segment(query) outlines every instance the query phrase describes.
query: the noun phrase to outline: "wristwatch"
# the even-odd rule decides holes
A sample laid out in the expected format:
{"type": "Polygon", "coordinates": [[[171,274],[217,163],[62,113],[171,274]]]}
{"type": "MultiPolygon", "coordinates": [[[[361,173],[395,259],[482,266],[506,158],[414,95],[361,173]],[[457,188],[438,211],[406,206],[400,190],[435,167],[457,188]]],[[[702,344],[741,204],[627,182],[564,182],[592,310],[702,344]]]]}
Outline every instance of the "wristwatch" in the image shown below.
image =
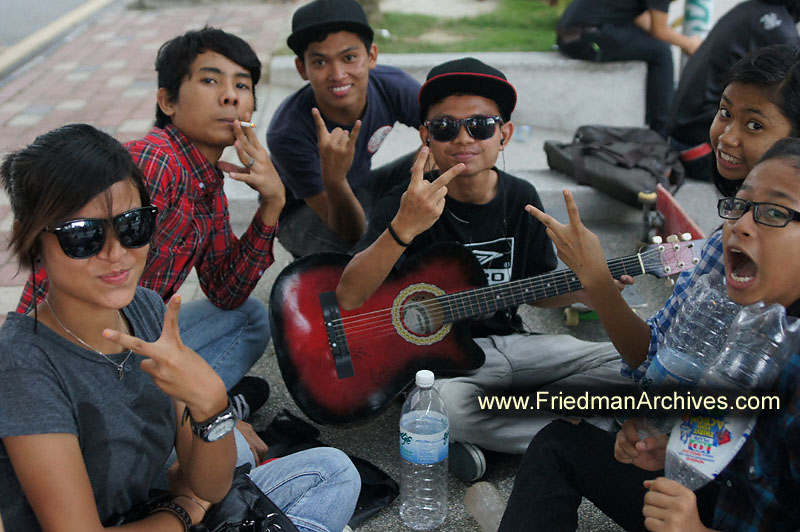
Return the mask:
{"type": "Polygon", "coordinates": [[[193,433],[206,442],[214,442],[222,438],[231,432],[235,425],[237,420],[233,412],[232,406],[229,399],[228,407],[217,415],[201,423],[196,422],[190,415],[190,425],[193,433]]]}

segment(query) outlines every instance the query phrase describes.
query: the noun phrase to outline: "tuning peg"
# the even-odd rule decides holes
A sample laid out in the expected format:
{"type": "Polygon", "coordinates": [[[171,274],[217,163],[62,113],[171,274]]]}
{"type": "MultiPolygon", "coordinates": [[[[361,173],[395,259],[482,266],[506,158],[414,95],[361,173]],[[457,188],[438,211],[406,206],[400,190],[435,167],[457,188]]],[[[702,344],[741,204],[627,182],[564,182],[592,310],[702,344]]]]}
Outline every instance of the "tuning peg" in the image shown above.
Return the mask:
{"type": "Polygon", "coordinates": [[[653,244],[661,244],[663,241],[661,237],[657,235],[656,235],[652,237],[651,240],[653,244]]]}
{"type": "Polygon", "coordinates": [[[669,243],[673,243],[678,242],[678,236],[673,234],[674,235],[669,235],[666,237],[666,241],[669,243]]]}
{"type": "Polygon", "coordinates": [[[681,240],[685,241],[689,241],[692,240],[692,234],[688,232],[681,234],[681,240]]]}
{"type": "Polygon", "coordinates": [[[666,279],[665,277],[665,282],[666,286],[670,287],[674,286],[675,282],[673,278],[671,277],[667,277],[666,279]]]}

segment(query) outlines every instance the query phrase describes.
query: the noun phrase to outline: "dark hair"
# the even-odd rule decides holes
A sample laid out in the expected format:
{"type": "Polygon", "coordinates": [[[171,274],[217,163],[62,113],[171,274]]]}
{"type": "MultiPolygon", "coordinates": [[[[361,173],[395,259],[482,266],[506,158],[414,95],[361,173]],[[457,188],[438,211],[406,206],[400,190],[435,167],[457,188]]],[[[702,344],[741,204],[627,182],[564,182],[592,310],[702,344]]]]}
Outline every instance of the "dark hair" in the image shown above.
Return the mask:
{"type": "Polygon", "coordinates": [[[775,142],[762,156],[757,163],[759,164],[771,159],[780,159],[789,162],[792,167],[800,170],[800,138],[792,137],[786,137],[775,142]]]}
{"type": "Polygon", "coordinates": [[[315,34],[310,35],[305,41],[298,45],[296,52],[297,57],[303,62],[305,62],[304,55],[310,43],[315,42],[322,42],[332,34],[344,31],[356,34],[365,47],[368,54],[370,50],[373,42],[373,36],[360,32],[353,28],[348,27],[346,28],[342,28],[326,29],[315,34]]]}
{"type": "MultiPolygon", "coordinates": [[[[723,88],[735,83],[756,86],[764,90],[770,102],[774,104],[791,124],[790,137],[800,136],[800,49],[794,46],[782,44],[765,47],[747,54],[730,68],[724,80],[723,88]]],[[[713,180],[716,187],[725,196],[734,196],[742,182],[726,179],[721,176],[714,165],[713,180]]]]}
{"type": "Polygon", "coordinates": [[[31,267],[39,252],[38,239],[41,232],[50,225],[64,221],[98,195],[119,181],[130,180],[138,191],[143,205],[150,205],[150,199],[141,170],[136,165],[125,148],[111,136],[87,124],[69,124],[39,136],[30,145],[6,156],[0,166],[0,180],[10,199],[14,222],[10,243],[22,267],[31,267]]]}
{"type": "MultiPolygon", "coordinates": [[[[155,68],[158,75],[158,88],[165,88],[170,101],[177,101],[181,84],[188,75],[192,64],[198,55],[207,51],[217,52],[247,70],[252,78],[252,88],[255,107],[255,86],[259,81],[261,73],[261,63],[251,46],[241,38],[216,28],[204,27],[203,29],[189,31],[164,43],[159,49],[155,63],[155,68]]],[[[171,123],[171,119],[156,104],[156,127],[163,127],[171,123]]]]}

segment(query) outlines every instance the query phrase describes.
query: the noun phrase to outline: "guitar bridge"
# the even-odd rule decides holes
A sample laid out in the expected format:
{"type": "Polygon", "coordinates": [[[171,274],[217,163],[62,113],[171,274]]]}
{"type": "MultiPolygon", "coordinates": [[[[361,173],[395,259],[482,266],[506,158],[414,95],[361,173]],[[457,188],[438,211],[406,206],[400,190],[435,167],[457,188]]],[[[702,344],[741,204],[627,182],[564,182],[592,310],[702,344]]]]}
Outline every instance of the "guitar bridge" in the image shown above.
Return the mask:
{"type": "Polygon", "coordinates": [[[319,293],[319,298],[323,313],[325,324],[325,328],[336,368],[338,378],[342,379],[354,376],[354,369],[348,345],[344,334],[340,334],[343,330],[338,302],[334,291],[319,293]]]}

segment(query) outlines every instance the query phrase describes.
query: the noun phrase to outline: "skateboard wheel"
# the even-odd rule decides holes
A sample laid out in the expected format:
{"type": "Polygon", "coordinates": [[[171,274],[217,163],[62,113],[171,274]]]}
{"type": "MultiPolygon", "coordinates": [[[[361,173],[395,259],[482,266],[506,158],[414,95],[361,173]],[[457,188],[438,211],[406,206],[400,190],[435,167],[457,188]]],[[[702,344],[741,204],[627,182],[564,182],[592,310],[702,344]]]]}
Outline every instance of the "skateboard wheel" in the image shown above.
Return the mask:
{"type": "Polygon", "coordinates": [[[567,326],[572,327],[577,326],[580,320],[580,315],[578,311],[574,308],[570,307],[566,307],[564,310],[564,314],[565,320],[567,326]]]}

